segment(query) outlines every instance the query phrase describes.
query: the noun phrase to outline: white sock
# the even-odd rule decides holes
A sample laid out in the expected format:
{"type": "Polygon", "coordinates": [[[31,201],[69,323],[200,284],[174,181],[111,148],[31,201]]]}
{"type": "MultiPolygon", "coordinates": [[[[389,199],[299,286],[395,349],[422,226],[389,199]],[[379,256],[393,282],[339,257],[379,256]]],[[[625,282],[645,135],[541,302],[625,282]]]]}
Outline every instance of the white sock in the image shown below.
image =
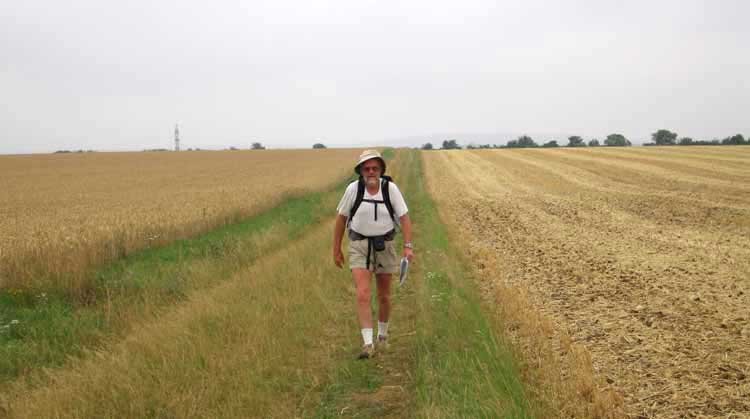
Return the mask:
{"type": "Polygon", "coordinates": [[[360,330],[364,341],[365,346],[366,345],[372,345],[373,343],[373,329],[371,328],[364,328],[360,330]]]}
{"type": "Polygon", "coordinates": [[[387,337],[388,333],[388,322],[380,322],[379,320],[378,325],[378,336],[380,336],[387,337]]]}

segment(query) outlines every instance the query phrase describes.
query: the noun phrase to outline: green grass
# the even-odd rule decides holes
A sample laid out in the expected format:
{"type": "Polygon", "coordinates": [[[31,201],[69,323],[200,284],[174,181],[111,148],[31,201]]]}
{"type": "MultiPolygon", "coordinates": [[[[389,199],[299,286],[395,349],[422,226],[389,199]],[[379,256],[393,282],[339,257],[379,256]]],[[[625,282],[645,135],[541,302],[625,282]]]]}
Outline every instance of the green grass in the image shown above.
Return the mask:
{"type": "Polygon", "coordinates": [[[395,149],[391,148],[385,148],[381,154],[385,160],[390,160],[394,158],[396,154],[395,149]]]}
{"type": "Polygon", "coordinates": [[[445,228],[441,222],[434,203],[429,196],[421,179],[421,159],[414,159],[414,175],[408,177],[408,187],[413,217],[418,221],[418,245],[421,249],[421,273],[417,303],[421,309],[417,331],[417,390],[420,414],[424,416],[467,417],[494,417],[525,418],[531,415],[517,366],[509,347],[493,334],[491,325],[485,314],[473,279],[462,255],[452,246],[445,228]]]}
{"type": "Polygon", "coordinates": [[[333,189],[289,199],[279,206],[242,222],[226,226],[195,238],[177,241],[167,246],[142,250],[92,272],[94,286],[84,305],[62,292],[9,290],[0,292],[0,385],[41,367],[54,367],[63,364],[69,356],[79,356],[84,349],[94,347],[106,337],[125,332],[133,320],[157,314],[160,309],[183,299],[191,291],[207,287],[224,279],[263,255],[302,235],[311,227],[330,217],[342,184],[333,189]]]}
{"type": "MultiPolygon", "coordinates": [[[[314,414],[314,418],[334,418],[342,416],[341,412],[350,404],[351,394],[362,394],[375,392],[383,383],[383,377],[376,363],[363,361],[354,359],[354,353],[352,352],[348,358],[340,360],[331,377],[331,381],[324,390],[317,409],[314,414]]],[[[354,408],[358,417],[380,417],[382,410],[377,404],[367,405],[357,404],[354,408]]],[[[354,411],[350,411],[348,417],[353,415],[354,411]]]]}

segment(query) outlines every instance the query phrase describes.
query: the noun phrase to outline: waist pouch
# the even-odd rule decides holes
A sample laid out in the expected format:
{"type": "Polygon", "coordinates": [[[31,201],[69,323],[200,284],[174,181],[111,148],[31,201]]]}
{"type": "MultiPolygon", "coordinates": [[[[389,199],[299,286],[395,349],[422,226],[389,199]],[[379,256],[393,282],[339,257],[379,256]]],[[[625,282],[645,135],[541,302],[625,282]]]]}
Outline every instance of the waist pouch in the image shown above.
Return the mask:
{"type": "Polygon", "coordinates": [[[381,251],[384,249],[384,242],[389,241],[395,240],[396,230],[394,229],[381,236],[365,236],[355,231],[350,229],[348,235],[350,240],[354,241],[358,241],[367,239],[383,243],[383,249],[378,250],[381,251]]]}
{"type": "Polygon", "coordinates": [[[349,239],[353,241],[368,240],[367,267],[368,271],[371,263],[370,259],[372,254],[373,258],[372,264],[375,268],[376,258],[376,253],[374,252],[380,252],[385,250],[386,246],[385,242],[394,240],[396,233],[395,228],[384,235],[376,236],[364,236],[350,229],[349,232],[349,239]],[[372,252],[372,250],[376,251],[372,252]]]}

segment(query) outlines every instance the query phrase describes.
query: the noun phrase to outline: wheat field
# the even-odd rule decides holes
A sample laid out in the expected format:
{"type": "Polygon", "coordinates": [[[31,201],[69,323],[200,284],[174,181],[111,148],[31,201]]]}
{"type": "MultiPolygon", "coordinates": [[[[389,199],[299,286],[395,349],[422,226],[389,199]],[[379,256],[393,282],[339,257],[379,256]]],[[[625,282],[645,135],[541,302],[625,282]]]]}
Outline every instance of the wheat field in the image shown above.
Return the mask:
{"type": "Polygon", "coordinates": [[[329,150],[285,150],[158,153],[104,153],[0,156],[0,249],[0,288],[57,288],[79,293],[86,286],[85,274],[90,268],[145,247],[158,245],[197,234],[275,206],[287,197],[325,188],[343,180],[349,174],[359,150],[347,149],[329,150]]]}
{"type": "Polygon", "coordinates": [[[538,392],[563,412],[585,417],[747,417],[750,413],[750,253],[750,148],[746,147],[701,148],[564,149],[546,150],[490,150],[424,153],[426,180],[444,219],[452,224],[477,271],[486,299],[493,302],[507,329],[527,361],[529,379],[537,383],[538,392]]]}

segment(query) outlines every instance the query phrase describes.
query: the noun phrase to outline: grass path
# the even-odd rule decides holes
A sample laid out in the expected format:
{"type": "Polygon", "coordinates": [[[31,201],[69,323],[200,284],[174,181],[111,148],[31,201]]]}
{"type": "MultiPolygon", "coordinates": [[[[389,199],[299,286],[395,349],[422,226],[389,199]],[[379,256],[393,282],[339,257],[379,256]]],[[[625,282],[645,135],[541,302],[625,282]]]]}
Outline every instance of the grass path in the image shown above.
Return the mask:
{"type": "Polygon", "coordinates": [[[370,361],[355,361],[360,342],[354,307],[354,291],[349,272],[335,268],[330,257],[332,223],[327,218],[285,241],[286,245],[268,248],[247,266],[239,266],[226,278],[190,292],[159,315],[135,322],[123,337],[70,361],[63,367],[12,384],[0,397],[0,416],[21,417],[372,417],[525,417],[532,416],[513,359],[489,326],[467,271],[445,232],[420,179],[421,161],[417,152],[404,151],[388,167],[404,191],[416,229],[417,258],[407,286],[395,289],[390,349],[370,361]]]}
{"type": "MultiPolygon", "coordinates": [[[[316,418],[349,417],[368,418],[439,417],[532,417],[533,413],[526,398],[513,357],[493,332],[481,308],[480,299],[460,254],[453,246],[421,179],[421,160],[417,152],[404,152],[394,168],[395,178],[406,197],[415,229],[414,240],[417,246],[417,260],[413,267],[406,287],[394,289],[394,309],[389,330],[393,334],[390,349],[370,362],[355,361],[352,353],[344,354],[333,380],[324,391],[316,418]]],[[[360,345],[359,339],[354,339],[353,345],[360,345]]]]}

